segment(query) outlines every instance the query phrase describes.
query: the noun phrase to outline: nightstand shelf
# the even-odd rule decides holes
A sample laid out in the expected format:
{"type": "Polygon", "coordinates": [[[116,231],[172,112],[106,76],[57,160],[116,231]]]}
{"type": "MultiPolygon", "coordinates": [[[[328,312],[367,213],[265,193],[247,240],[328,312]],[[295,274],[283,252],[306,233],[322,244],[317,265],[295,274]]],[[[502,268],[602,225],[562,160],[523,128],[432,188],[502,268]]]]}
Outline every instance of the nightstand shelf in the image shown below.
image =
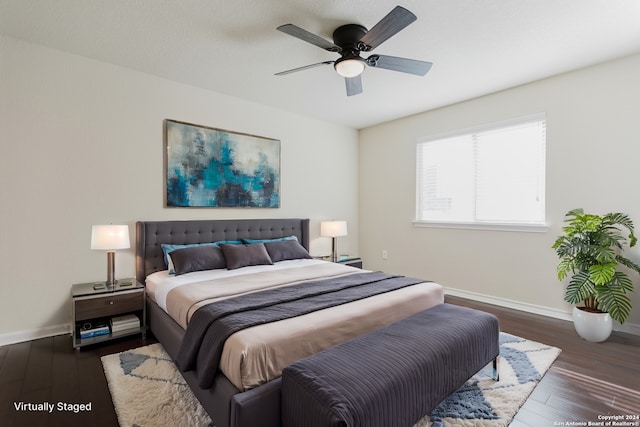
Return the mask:
{"type": "Polygon", "coordinates": [[[114,287],[100,287],[101,282],[84,283],[73,285],[71,290],[72,302],[72,337],[73,347],[77,349],[81,347],[131,335],[141,334],[144,339],[146,335],[146,295],[144,286],[134,279],[121,279],[114,287]],[[112,318],[124,315],[135,315],[139,320],[139,326],[111,333],[109,322],[112,318]],[[81,338],[80,332],[83,325],[96,325],[105,322],[109,330],[107,334],[81,338]]]}

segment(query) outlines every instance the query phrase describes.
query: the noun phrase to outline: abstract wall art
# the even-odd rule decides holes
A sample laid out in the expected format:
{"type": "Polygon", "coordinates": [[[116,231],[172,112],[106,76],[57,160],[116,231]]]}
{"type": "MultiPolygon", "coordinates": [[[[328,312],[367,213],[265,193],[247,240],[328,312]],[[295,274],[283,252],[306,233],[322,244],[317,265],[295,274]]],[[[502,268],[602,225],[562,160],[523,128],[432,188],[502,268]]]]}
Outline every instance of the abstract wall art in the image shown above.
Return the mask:
{"type": "Polygon", "coordinates": [[[202,126],[171,120],[165,120],[166,167],[165,171],[166,183],[166,207],[241,207],[278,208],[280,204],[280,141],[273,139],[202,126]]]}

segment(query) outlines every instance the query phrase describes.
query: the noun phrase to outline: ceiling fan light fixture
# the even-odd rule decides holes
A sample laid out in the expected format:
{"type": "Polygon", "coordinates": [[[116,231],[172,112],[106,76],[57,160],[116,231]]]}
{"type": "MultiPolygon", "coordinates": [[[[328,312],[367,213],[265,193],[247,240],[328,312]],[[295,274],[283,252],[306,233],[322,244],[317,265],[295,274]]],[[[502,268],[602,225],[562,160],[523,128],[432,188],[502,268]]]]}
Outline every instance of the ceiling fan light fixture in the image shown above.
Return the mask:
{"type": "Polygon", "coordinates": [[[364,61],[360,58],[349,58],[336,61],[334,67],[337,73],[342,76],[348,78],[355,77],[359,75],[364,71],[365,65],[364,61]]]}

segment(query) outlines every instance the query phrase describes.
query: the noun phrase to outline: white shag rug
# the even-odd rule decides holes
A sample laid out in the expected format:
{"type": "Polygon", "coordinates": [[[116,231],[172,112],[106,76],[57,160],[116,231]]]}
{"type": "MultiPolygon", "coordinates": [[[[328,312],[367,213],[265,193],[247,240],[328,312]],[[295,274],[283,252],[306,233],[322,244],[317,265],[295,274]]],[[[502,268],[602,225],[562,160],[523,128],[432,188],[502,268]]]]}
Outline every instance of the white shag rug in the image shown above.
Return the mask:
{"type": "Polygon", "coordinates": [[[183,426],[203,427],[211,425],[211,420],[198,401],[168,355],[160,344],[153,344],[119,353],[108,355],[101,358],[115,410],[121,427],[144,427],[183,426]]]}
{"type": "MultiPolygon", "coordinates": [[[[414,427],[506,427],[560,353],[560,349],[507,334],[500,333],[501,352],[499,368],[500,382],[492,381],[491,365],[479,372],[457,391],[444,401],[428,416],[419,421],[414,427]]],[[[211,421],[160,344],[154,344],[101,358],[114,405],[121,427],[192,426],[205,427],[211,425],[211,421]]]]}
{"type": "Polygon", "coordinates": [[[488,366],[476,374],[455,392],[446,399],[426,417],[419,421],[414,427],[507,427],[561,351],[561,349],[500,332],[499,382],[492,379],[492,365],[488,366]]]}

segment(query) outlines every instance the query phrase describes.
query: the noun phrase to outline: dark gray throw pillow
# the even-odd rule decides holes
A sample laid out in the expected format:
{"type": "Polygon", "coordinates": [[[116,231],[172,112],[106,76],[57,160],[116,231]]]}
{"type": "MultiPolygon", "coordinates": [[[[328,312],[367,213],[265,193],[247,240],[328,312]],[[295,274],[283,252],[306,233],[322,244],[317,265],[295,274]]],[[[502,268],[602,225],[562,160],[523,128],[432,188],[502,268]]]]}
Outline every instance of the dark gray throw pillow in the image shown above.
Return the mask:
{"type": "Polygon", "coordinates": [[[226,244],[220,245],[223,254],[226,261],[227,269],[231,270],[247,266],[260,265],[271,265],[273,263],[263,243],[255,243],[253,244],[229,245],[226,244]]]}
{"type": "Polygon", "coordinates": [[[296,240],[284,240],[280,241],[274,241],[263,243],[272,261],[275,262],[286,260],[303,259],[311,259],[312,257],[302,245],[296,240]]]}
{"type": "Polygon", "coordinates": [[[225,259],[220,248],[215,246],[195,246],[172,251],[169,255],[173,263],[176,275],[186,274],[190,272],[207,270],[220,269],[226,268],[226,264],[225,259]]]}

